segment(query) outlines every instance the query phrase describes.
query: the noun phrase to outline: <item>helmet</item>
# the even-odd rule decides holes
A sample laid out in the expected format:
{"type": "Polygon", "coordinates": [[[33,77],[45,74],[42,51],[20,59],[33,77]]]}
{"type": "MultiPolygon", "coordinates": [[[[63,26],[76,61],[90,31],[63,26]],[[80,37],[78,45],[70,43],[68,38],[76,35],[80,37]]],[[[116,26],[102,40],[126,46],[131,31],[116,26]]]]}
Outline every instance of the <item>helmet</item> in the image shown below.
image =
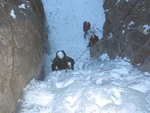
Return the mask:
{"type": "Polygon", "coordinates": [[[62,51],[58,51],[56,54],[59,59],[63,59],[65,55],[66,54],[62,51]]]}

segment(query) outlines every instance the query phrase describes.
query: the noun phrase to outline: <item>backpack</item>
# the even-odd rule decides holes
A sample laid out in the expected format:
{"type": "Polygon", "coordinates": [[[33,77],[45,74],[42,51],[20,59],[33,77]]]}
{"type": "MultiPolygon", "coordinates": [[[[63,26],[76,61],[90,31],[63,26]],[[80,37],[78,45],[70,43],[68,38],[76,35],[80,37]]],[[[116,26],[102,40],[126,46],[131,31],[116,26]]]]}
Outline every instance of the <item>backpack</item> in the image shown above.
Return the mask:
{"type": "Polygon", "coordinates": [[[83,31],[86,32],[90,29],[91,26],[90,22],[84,21],[83,26],[83,31]]]}

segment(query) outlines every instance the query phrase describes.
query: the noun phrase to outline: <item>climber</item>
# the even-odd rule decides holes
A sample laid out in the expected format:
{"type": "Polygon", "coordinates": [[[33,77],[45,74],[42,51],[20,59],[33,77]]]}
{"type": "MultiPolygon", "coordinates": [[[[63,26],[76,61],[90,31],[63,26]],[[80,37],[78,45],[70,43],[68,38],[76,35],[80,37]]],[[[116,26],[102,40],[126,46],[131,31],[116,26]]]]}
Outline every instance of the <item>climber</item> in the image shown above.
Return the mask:
{"type": "Polygon", "coordinates": [[[90,57],[93,59],[98,59],[103,50],[103,48],[101,42],[101,41],[97,35],[92,35],[89,40],[89,43],[87,47],[89,47],[90,53],[90,57]]]}
{"type": "Polygon", "coordinates": [[[55,71],[69,69],[74,70],[74,59],[70,57],[69,58],[63,50],[60,50],[56,52],[56,56],[53,61],[53,64],[51,65],[52,71],[55,71]],[[69,63],[70,61],[70,65],[69,63]]]}
{"type": "Polygon", "coordinates": [[[87,47],[90,47],[95,45],[99,40],[98,36],[96,35],[92,35],[90,39],[89,38],[89,43],[87,47]]]}
{"type": "Polygon", "coordinates": [[[89,31],[91,26],[90,22],[84,21],[83,24],[84,37],[85,40],[87,33],[88,35],[88,29],[89,31]]]}

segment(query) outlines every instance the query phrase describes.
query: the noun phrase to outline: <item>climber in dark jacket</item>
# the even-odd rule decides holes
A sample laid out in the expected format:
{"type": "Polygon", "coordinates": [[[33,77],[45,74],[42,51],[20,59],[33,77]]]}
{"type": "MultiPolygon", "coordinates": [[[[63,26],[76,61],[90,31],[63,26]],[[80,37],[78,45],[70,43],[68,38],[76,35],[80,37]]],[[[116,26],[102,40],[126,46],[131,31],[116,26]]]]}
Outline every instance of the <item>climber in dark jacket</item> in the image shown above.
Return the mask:
{"type": "Polygon", "coordinates": [[[99,37],[96,35],[92,35],[90,39],[89,38],[89,43],[87,47],[89,47],[93,46],[99,41],[99,37]]]}
{"type": "Polygon", "coordinates": [[[56,56],[53,61],[53,64],[51,65],[52,71],[64,70],[65,69],[70,69],[74,70],[74,59],[72,59],[72,58],[67,56],[65,52],[63,50],[59,50],[61,51],[56,52],[56,56]],[[71,65],[68,64],[70,61],[71,65]]]}
{"type": "Polygon", "coordinates": [[[90,22],[84,21],[83,24],[84,37],[85,40],[87,33],[88,35],[88,31],[89,31],[91,26],[90,22]]]}

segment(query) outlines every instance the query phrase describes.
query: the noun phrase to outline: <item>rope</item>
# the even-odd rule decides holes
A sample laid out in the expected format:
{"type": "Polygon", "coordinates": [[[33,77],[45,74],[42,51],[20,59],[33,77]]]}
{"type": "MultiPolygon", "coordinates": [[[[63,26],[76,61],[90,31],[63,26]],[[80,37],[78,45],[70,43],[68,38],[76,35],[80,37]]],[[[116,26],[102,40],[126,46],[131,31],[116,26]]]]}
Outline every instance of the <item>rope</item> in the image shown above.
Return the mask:
{"type": "Polygon", "coordinates": [[[88,46],[85,51],[79,56],[75,62],[77,62],[81,57],[88,49],[88,46]]]}

